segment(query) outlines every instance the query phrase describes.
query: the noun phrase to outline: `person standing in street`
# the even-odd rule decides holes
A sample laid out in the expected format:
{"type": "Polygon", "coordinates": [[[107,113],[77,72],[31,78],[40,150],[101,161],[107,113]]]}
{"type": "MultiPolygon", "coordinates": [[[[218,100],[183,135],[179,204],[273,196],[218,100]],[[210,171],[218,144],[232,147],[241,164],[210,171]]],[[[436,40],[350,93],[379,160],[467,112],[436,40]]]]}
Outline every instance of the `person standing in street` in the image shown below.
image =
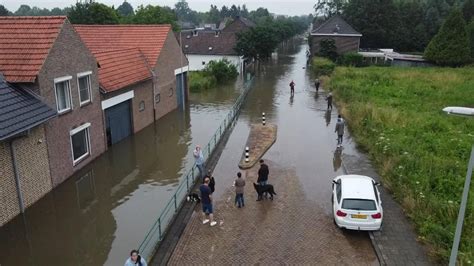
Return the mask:
{"type": "Polygon", "coordinates": [[[208,170],[207,174],[204,178],[203,181],[203,183],[206,178],[209,178],[210,182],[209,183],[209,187],[211,190],[211,194],[214,193],[215,189],[215,180],[213,176],[212,177],[212,173],[211,170],[208,170]]]}
{"type": "Polygon", "coordinates": [[[204,176],[205,171],[204,166],[204,159],[201,147],[199,146],[201,145],[196,145],[196,147],[194,151],[193,152],[193,157],[194,155],[196,165],[199,171],[199,177],[202,179],[204,176]]]}
{"type": "Polygon", "coordinates": [[[293,80],[292,80],[289,85],[290,87],[291,96],[292,95],[294,95],[294,90],[295,84],[293,80]]]}
{"type": "Polygon", "coordinates": [[[320,83],[319,79],[316,79],[315,83],[316,91],[317,93],[319,91],[320,83]]]}
{"type": "Polygon", "coordinates": [[[138,251],[137,250],[133,250],[130,252],[130,256],[126,261],[124,265],[125,266],[147,266],[147,264],[145,260],[140,256],[138,251]]]}
{"type": "Polygon", "coordinates": [[[236,195],[235,200],[235,205],[238,205],[238,208],[244,207],[245,206],[244,201],[244,193],[245,181],[242,177],[241,171],[237,173],[237,178],[234,182],[236,195]]]}
{"type": "Polygon", "coordinates": [[[209,182],[210,182],[209,178],[204,178],[204,183],[200,186],[201,200],[203,215],[203,224],[206,224],[210,222],[210,226],[214,226],[218,223],[213,219],[213,212],[212,195],[211,190],[209,186],[209,182]],[[209,219],[207,219],[206,215],[209,215],[209,219]]]}
{"type": "Polygon", "coordinates": [[[327,103],[327,107],[328,111],[330,108],[332,111],[332,103],[333,97],[331,91],[326,98],[327,103]]]}
{"type": "Polygon", "coordinates": [[[336,124],[335,131],[336,132],[338,137],[337,138],[337,143],[338,147],[342,147],[343,137],[344,133],[344,129],[345,125],[344,124],[344,120],[343,120],[341,115],[338,115],[338,119],[336,124]]]}
{"type": "Polygon", "coordinates": [[[258,172],[258,176],[257,183],[261,186],[262,186],[266,185],[268,181],[269,171],[268,165],[265,164],[263,159],[261,159],[260,162],[260,167],[258,172]]]}

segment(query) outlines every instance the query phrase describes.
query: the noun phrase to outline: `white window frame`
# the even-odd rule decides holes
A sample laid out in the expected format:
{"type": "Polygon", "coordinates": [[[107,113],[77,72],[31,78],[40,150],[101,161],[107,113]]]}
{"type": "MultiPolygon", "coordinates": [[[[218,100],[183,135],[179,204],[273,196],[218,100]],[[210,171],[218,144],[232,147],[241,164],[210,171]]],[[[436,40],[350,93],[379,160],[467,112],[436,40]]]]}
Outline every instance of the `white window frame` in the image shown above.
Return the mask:
{"type": "Polygon", "coordinates": [[[73,166],[75,166],[85,158],[91,155],[91,151],[90,134],[90,129],[91,123],[86,123],[82,125],[71,130],[70,133],[71,154],[72,156],[73,162],[73,166]],[[84,130],[87,130],[86,138],[87,142],[87,152],[78,158],[74,160],[74,149],[72,140],[72,136],[84,130]]]}
{"type": "Polygon", "coordinates": [[[92,71],[85,71],[87,72],[82,72],[77,74],[77,81],[78,93],[80,105],[82,108],[82,106],[92,102],[92,90],[91,85],[92,87],[91,81],[92,71]],[[89,86],[88,91],[89,95],[89,99],[85,101],[82,101],[81,96],[80,90],[80,86],[79,79],[84,77],[88,76],[89,82],[88,81],[89,86]]]}
{"type": "Polygon", "coordinates": [[[72,78],[72,76],[63,76],[65,77],[55,78],[54,81],[54,90],[55,94],[56,106],[58,113],[58,114],[62,114],[69,111],[73,109],[73,105],[71,89],[71,85],[70,81],[72,78]],[[69,99],[65,99],[68,100],[69,100],[69,108],[63,109],[64,110],[59,110],[59,105],[57,91],[56,84],[61,83],[63,82],[67,82],[68,84],[68,89],[69,99]]]}

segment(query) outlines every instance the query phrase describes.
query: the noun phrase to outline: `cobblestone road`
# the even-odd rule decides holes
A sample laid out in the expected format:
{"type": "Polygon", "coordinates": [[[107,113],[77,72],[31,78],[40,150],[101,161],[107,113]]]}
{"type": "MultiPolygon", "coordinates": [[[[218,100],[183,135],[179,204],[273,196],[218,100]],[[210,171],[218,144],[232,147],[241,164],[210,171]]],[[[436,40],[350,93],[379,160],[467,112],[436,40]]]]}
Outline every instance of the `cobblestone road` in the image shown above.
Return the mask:
{"type": "Polygon", "coordinates": [[[170,260],[168,265],[211,264],[215,265],[256,264],[270,264],[371,265],[377,265],[378,263],[366,234],[357,232],[343,232],[335,227],[331,217],[315,202],[306,198],[298,178],[292,169],[284,169],[275,163],[267,161],[273,174],[270,178],[270,183],[274,184],[277,195],[273,201],[256,202],[256,195],[253,188],[252,181],[256,179],[257,166],[242,172],[247,175],[247,185],[245,189],[246,206],[240,210],[234,206],[234,193],[232,187],[228,188],[221,198],[216,200],[215,205],[216,219],[221,223],[214,228],[201,223],[200,205],[198,205],[170,260]]]}

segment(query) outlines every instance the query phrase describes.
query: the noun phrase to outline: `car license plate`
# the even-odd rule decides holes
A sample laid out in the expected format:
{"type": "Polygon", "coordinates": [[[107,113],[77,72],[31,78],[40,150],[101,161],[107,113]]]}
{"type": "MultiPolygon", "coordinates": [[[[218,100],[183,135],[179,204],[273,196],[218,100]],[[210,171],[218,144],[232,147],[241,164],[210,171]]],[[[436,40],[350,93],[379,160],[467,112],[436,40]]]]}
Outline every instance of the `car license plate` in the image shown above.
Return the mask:
{"type": "Polygon", "coordinates": [[[357,219],[367,219],[367,215],[357,214],[352,214],[351,217],[357,219]]]}

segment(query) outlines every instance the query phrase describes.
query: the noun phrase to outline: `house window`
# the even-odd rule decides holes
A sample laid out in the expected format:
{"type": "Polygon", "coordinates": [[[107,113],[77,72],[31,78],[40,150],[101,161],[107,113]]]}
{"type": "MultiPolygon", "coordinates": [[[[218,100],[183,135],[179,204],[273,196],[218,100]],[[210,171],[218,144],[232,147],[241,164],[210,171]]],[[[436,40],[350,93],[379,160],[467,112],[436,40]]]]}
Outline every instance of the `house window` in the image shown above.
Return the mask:
{"type": "Polygon", "coordinates": [[[205,65],[207,63],[204,61],[202,61],[202,65],[205,65]]]}
{"type": "Polygon", "coordinates": [[[70,131],[71,140],[71,144],[73,159],[73,164],[75,165],[85,158],[90,155],[90,134],[89,130],[91,123],[86,123],[70,131]]]}
{"type": "Polygon", "coordinates": [[[157,93],[155,96],[155,103],[159,103],[161,99],[160,98],[160,93],[157,93]]]}
{"type": "Polygon", "coordinates": [[[170,88],[169,91],[169,97],[173,96],[174,90],[173,92],[173,88],[170,88]]]}
{"type": "Polygon", "coordinates": [[[210,51],[214,48],[210,46],[208,49],[209,49],[210,51]]]}
{"type": "Polygon", "coordinates": [[[55,89],[56,99],[57,109],[58,113],[63,113],[71,109],[72,104],[71,101],[70,80],[73,77],[69,76],[67,77],[59,78],[54,80],[55,84],[55,89]]]}
{"type": "Polygon", "coordinates": [[[90,102],[91,102],[91,86],[90,77],[92,73],[93,72],[85,72],[83,73],[79,73],[78,76],[78,84],[79,94],[80,104],[81,106],[90,102]]]}
{"type": "Polygon", "coordinates": [[[139,111],[141,112],[145,110],[145,102],[143,101],[142,100],[139,104],[139,111]]]}
{"type": "Polygon", "coordinates": [[[198,36],[198,31],[196,30],[193,31],[193,36],[198,36]]]}

